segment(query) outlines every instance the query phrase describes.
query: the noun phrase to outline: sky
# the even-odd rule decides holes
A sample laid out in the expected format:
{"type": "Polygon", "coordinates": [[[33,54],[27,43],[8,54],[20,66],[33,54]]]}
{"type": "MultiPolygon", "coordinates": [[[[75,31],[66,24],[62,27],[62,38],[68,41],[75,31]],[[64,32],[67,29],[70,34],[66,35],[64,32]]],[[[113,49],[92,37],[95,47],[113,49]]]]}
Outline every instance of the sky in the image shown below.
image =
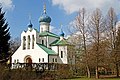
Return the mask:
{"type": "Polygon", "coordinates": [[[104,13],[102,14],[107,14],[107,12],[111,6],[112,7],[115,9],[115,13],[116,12],[118,17],[120,18],[120,0],[0,0],[0,2],[3,8],[3,11],[6,12],[5,16],[6,20],[9,24],[11,36],[13,38],[20,37],[20,35],[23,30],[27,30],[27,26],[29,22],[29,16],[31,16],[31,20],[33,25],[33,28],[37,28],[39,32],[39,17],[42,15],[43,11],[43,6],[45,2],[47,10],[47,12],[46,10],[48,16],[50,16],[52,20],[51,24],[51,28],[53,32],[59,35],[60,33],[60,28],[62,23],[62,28],[66,36],[67,35],[69,34],[68,27],[70,23],[74,20],[77,13],[81,8],[85,8],[88,12],[89,13],[93,11],[97,8],[102,9],[100,10],[104,13]]]}

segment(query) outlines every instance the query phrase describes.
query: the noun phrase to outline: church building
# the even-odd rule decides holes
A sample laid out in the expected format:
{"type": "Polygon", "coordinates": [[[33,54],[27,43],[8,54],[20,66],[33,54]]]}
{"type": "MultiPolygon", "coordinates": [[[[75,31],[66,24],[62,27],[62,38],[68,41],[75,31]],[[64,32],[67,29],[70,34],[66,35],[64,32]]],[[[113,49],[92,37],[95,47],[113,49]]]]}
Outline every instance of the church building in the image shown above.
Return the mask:
{"type": "MultiPolygon", "coordinates": [[[[36,30],[38,29],[33,28],[33,26],[31,22],[31,20],[28,26],[28,29],[22,32],[21,35],[21,44],[20,46],[12,56],[12,60],[11,62],[12,64],[18,63],[32,63],[30,64],[35,63],[51,63],[68,64],[74,64],[75,62],[75,58],[74,54],[75,54],[72,46],[64,37],[64,33],[61,28],[61,34],[59,36],[51,32],[50,31],[50,26],[51,18],[47,15],[46,11],[46,7],[44,4],[44,11],[42,15],[41,15],[39,20],[40,26],[40,31],[36,30]]],[[[15,67],[12,65],[12,69],[13,68],[15,67]]]]}

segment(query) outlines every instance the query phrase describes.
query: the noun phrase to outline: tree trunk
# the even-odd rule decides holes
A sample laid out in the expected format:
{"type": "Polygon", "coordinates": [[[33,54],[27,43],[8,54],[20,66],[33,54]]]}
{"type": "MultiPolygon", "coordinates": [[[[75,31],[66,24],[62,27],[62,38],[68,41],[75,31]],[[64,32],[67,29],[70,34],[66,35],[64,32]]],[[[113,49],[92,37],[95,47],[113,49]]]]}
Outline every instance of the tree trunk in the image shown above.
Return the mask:
{"type": "Polygon", "coordinates": [[[119,77],[119,66],[116,62],[116,76],[119,77]]]}
{"type": "Polygon", "coordinates": [[[90,78],[91,78],[90,70],[88,64],[87,66],[87,77],[90,78]]]}
{"type": "Polygon", "coordinates": [[[99,77],[98,70],[98,66],[96,66],[96,79],[100,78],[99,77]]]}

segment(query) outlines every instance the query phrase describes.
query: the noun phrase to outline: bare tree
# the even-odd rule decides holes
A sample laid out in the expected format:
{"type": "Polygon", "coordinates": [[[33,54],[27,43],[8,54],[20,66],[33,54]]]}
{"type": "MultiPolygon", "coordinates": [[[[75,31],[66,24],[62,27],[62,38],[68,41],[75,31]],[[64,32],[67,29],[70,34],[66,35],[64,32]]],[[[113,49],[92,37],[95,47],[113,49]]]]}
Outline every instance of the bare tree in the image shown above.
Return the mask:
{"type": "Polygon", "coordinates": [[[88,58],[87,45],[87,41],[86,43],[87,39],[87,34],[86,36],[87,30],[87,24],[88,16],[86,15],[86,11],[83,7],[82,10],[79,11],[78,15],[75,20],[76,20],[76,24],[75,27],[77,30],[78,31],[79,31],[82,37],[81,36],[82,40],[83,54],[85,58],[85,63],[87,71],[87,75],[89,79],[91,77],[90,72],[90,70],[88,62],[88,58]]]}
{"type": "Polygon", "coordinates": [[[96,73],[96,78],[99,78],[98,69],[101,66],[105,66],[110,65],[110,56],[111,56],[109,53],[110,53],[111,51],[112,57],[111,57],[112,59],[113,57],[112,62],[113,60],[116,66],[116,75],[119,76],[119,63],[118,65],[119,59],[117,60],[116,58],[118,50],[115,49],[116,45],[115,46],[116,36],[116,27],[115,27],[117,22],[117,18],[113,8],[110,8],[109,12],[108,10],[107,18],[105,19],[102,14],[102,12],[98,9],[97,9],[88,17],[84,8],[83,9],[79,11],[78,15],[75,20],[72,28],[74,33],[75,32],[78,33],[76,37],[75,35],[73,41],[75,45],[78,45],[79,43],[79,49],[77,48],[78,52],[80,49],[80,54],[82,51],[82,60],[80,56],[80,58],[85,65],[87,70],[88,77],[90,77],[90,69],[92,66],[90,65],[94,65],[94,66],[96,73]],[[91,34],[87,34],[87,32],[89,33],[91,34]],[[87,41],[91,41],[91,43],[89,42],[87,41]],[[90,36],[87,36],[88,35],[90,36]]]}
{"type": "Polygon", "coordinates": [[[16,37],[18,38],[11,39],[9,43],[10,43],[10,53],[12,54],[17,50],[20,45],[20,38],[16,37]]]}
{"type": "Polygon", "coordinates": [[[99,64],[100,62],[100,55],[101,57],[100,52],[101,54],[100,50],[101,46],[100,45],[100,41],[102,41],[102,33],[104,33],[105,29],[105,24],[104,19],[100,10],[98,9],[96,9],[90,17],[89,26],[90,33],[93,39],[92,43],[93,41],[92,45],[93,43],[95,47],[94,50],[95,56],[94,54],[95,60],[95,64],[96,78],[99,78],[98,71],[99,64]]]}
{"type": "Polygon", "coordinates": [[[116,29],[117,31],[116,26],[117,22],[118,22],[116,14],[113,8],[110,8],[108,12],[106,20],[107,24],[107,26],[106,24],[108,31],[107,29],[110,43],[110,47],[111,53],[112,54],[111,58],[113,62],[116,66],[116,76],[119,77],[119,71],[118,67],[119,69],[118,65],[119,67],[117,60],[116,46],[115,41],[116,43],[116,31],[117,33],[116,29]]]}

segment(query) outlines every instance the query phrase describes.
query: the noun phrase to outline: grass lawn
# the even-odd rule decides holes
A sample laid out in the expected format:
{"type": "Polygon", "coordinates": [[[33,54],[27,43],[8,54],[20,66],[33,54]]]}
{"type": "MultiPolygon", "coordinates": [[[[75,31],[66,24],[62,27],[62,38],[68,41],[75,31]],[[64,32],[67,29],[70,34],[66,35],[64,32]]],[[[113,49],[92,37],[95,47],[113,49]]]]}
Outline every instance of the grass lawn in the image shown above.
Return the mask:
{"type": "Polygon", "coordinates": [[[120,80],[120,78],[113,78],[101,79],[89,78],[91,79],[85,78],[77,78],[73,79],[66,79],[69,80],[120,80]]]}
{"type": "Polygon", "coordinates": [[[112,75],[113,76],[101,76],[100,79],[91,78],[81,77],[76,78],[72,79],[63,79],[66,80],[120,80],[120,78],[116,78],[116,77],[112,75]]]}

